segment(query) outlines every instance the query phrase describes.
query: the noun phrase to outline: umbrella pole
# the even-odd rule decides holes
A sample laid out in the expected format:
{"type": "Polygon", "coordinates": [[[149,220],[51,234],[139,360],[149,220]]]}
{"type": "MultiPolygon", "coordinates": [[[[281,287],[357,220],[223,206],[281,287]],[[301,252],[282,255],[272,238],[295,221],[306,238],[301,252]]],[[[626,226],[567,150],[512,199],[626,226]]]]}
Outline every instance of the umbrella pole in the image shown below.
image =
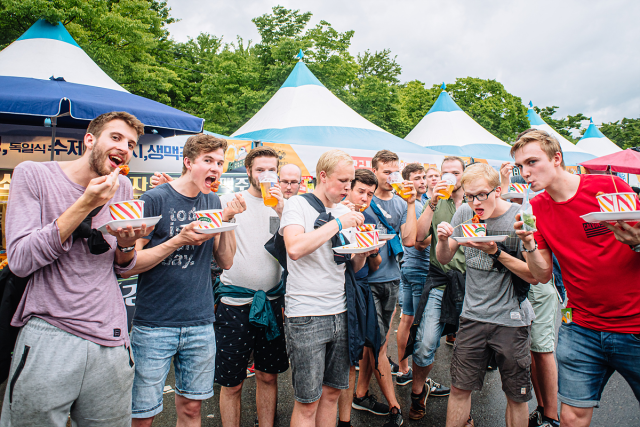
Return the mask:
{"type": "Polygon", "coordinates": [[[51,155],[50,160],[54,162],[54,156],[55,154],[54,149],[55,145],[56,129],[57,121],[57,117],[53,117],[51,118],[52,128],[51,151],[51,155]]]}

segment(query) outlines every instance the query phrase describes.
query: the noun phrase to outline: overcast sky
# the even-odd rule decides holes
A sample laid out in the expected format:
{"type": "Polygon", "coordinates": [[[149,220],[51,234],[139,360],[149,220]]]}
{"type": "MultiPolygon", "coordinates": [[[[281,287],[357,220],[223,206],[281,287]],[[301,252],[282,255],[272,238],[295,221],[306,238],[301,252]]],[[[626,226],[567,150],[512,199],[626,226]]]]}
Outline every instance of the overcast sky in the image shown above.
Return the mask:
{"type": "Polygon", "coordinates": [[[526,103],[531,99],[536,106],[560,106],[556,118],[581,112],[592,117],[597,124],[627,117],[640,118],[640,0],[579,1],[461,0],[432,1],[326,0],[321,1],[261,0],[220,1],[216,0],[168,0],[173,16],[182,20],[168,27],[172,35],[178,41],[194,38],[202,31],[223,37],[228,42],[234,41],[237,34],[258,43],[259,37],[251,18],[270,12],[272,6],[280,4],[288,8],[314,13],[310,25],[326,19],[338,31],[356,30],[350,51],[354,55],[367,49],[374,51],[389,48],[403,69],[401,81],[419,80],[429,85],[468,76],[497,80],[526,103]]]}

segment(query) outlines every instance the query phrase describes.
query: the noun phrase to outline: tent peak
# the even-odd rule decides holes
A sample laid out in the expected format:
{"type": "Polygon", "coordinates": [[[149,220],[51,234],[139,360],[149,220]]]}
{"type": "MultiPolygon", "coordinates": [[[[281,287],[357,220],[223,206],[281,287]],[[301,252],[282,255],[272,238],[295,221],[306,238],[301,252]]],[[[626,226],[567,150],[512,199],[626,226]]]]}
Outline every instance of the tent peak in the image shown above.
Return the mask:
{"type": "Polygon", "coordinates": [[[447,92],[443,90],[434,104],[431,108],[427,113],[427,115],[437,112],[445,112],[462,111],[461,109],[455,102],[447,92]]]}
{"type": "Polygon", "coordinates": [[[50,23],[43,19],[39,19],[24,33],[16,41],[31,39],[50,39],[64,42],[80,48],[80,47],[69,33],[61,22],[59,22],[55,25],[50,23]]]}
{"type": "Polygon", "coordinates": [[[446,85],[444,81],[441,86],[441,88],[442,90],[446,90],[446,85]]]}
{"type": "Polygon", "coordinates": [[[324,85],[313,75],[304,62],[301,59],[295,66],[293,70],[284,83],[280,88],[293,87],[293,88],[308,85],[316,85],[324,87],[324,85]]]}

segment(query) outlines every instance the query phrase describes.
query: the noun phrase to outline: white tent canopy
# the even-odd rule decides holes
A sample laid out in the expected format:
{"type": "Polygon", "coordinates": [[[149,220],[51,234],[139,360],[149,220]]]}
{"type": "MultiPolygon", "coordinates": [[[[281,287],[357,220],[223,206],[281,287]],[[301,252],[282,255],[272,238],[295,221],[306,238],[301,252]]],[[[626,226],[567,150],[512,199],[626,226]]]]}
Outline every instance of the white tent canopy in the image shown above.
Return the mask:
{"type": "Polygon", "coordinates": [[[590,123],[584,135],[576,145],[581,149],[597,157],[608,155],[622,150],[619,146],[609,139],[597,128],[592,119],[590,119],[590,123]]]}
{"type": "Polygon", "coordinates": [[[493,135],[481,126],[463,111],[459,107],[445,90],[446,88],[443,82],[442,91],[437,100],[425,116],[405,138],[405,140],[442,152],[468,157],[476,157],[485,159],[506,160],[512,160],[509,154],[511,146],[493,135]]]}
{"type": "Polygon", "coordinates": [[[530,100],[527,116],[532,128],[545,131],[546,132],[557,139],[563,152],[563,158],[565,162],[565,165],[577,165],[580,163],[594,158],[595,156],[588,153],[565,138],[557,132],[543,120],[533,108],[532,102],[530,100]]]}

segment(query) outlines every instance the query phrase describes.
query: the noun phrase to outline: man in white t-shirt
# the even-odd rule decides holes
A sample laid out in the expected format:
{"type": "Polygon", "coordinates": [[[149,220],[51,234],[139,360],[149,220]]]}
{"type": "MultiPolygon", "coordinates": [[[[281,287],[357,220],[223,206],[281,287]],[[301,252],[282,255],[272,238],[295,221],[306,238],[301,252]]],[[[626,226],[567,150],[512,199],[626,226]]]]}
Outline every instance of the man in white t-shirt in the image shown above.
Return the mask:
{"type": "MultiPolygon", "coordinates": [[[[242,385],[247,375],[246,367],[253,351],[255,367],[257,412],[260,426],[273,427],[276,410],[277,392],[277,376],[289,369],[283,328],[284,286],[280,285],[282,269],[277,260],[267,252],[264,245],[278,230],[284,204],[284,199],[278,183],[271,187],[271,194],[279,201],[275,207],[267,207],[263,200],[258,179],[259,174],[266,171],[278,172],[278,153],[270,147],[258,147],[251,150],[245,159],[245,163],[251,187],[241,193],[247,205],[247,210],[235,216],[237,249],[232,267],[222,273],[219,286],[216,290],[216,312],[214,325],[216,340],[215,382],[221,385],[220,400],[221,423],[226,427],[240,426],[242,385]],[[250,319],[250,311],[258,309],[265,297],[269,301],[263,306],[267,313],[270,307],[275,329],[255,325],[255,319],[250,319]]],[[[220,196],[223,204],[234,199],[235,195],[231,193],[220,196]]]]}
{"type": "MultiPolygon", "coordinates": [[[[315,229],[315,224],[319,214],[303,196],[293,196],[287,202],[284,209],[280,227],[287,249],[287,288],[286,292],[285,325],[287,347],[292,370],[292,381],[296,400],[291,419],[291,426],[335,425],[337,404],[341,389],[348,389],[350,368],[348,342],[345,285],[345,264],[335,263],[331,240],[343,230],[363,224],[364,214],[352,211],[340,203],[348,194],[355,172],[352,157],[340,150],[331,150],[322,154],[316,167],[317,186],[313,194],[334,218],[315,229]]],[[[356,272],[365,264],[367,254],[352,256],[351,261],[356,272]]]]}

